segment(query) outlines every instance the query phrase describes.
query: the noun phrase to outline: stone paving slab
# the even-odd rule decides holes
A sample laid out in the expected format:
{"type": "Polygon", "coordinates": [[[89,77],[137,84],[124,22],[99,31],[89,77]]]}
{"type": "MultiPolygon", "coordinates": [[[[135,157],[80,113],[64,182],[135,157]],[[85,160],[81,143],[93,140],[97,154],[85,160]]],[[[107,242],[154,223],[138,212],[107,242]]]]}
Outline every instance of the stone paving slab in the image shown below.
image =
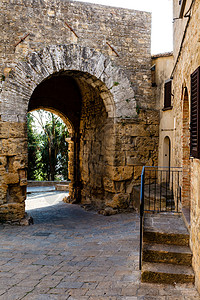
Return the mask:
{"type": "Polygon", "coordinates": [[[28,300],[60,300],[64,299],[73,300],[120,300],[196,300],[200,297],[193,285],[168,285],[140,283],[140,272],[138,268],[139,252],[139,216],[135,213],[106,216],[99,215],[95,212],[86,212],[80,206],[63,203],[57,195],[53,201],[48,202],[48,194],[43,193],[41,197],[29,196],[29,213],[34,219],[34,225],[24,227],[7,225],[0,226],[0,300],[15,300],[19,299],[28,300]],[[44,207],[44,199],[47,203],[44,207]]]}
{"type": "Polygon", "coordinates": [[[30,193],[35,193],[50,192],[55,191],[55,186],[29,186],[27,187],[27,191],[28,195],[30,193]]]}

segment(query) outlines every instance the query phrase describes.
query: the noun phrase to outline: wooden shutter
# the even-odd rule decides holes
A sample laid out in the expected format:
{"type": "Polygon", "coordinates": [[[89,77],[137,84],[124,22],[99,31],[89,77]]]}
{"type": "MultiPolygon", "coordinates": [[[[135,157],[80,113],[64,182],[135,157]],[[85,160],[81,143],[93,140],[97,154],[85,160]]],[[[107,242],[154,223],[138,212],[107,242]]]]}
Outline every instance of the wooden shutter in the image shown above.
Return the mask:
{"type": "Polygon", "coordinates": [[[190,135],[190,154],[191,156],[196,158],[200,158],[200,120],[199,116],[200,104],[200,67],[197,68],[191,75],[191,114],[190,135]]]}
{"type": "Polygon", "coordinates": [[[169,80],[165,82],[164,89],[164,108],[168,108],[171,107],[171,96],[172,80],[169,80]]]}

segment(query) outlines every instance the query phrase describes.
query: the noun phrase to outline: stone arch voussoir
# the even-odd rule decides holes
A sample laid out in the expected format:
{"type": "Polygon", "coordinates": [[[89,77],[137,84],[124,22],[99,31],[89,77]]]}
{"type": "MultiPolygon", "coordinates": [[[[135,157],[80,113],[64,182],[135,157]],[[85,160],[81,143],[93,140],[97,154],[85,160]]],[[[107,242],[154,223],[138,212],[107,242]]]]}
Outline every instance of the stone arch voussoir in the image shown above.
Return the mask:
{"type": "Polygon", "coordinates": [[[106,90],[104,86],[100,92],[109,117],[128,118],[136,116],[136,103],[133,90],[129,81],[120,68],[113,65],[112,61],[101,53],[89,48],[74,44],[68,45],[56,45],[49,46],[40,51],[29,54],[27,58],[13,66],[9,76],[3,84],[1,96],[2,106],[2,121],[9,121],[18,122],[23,121],[26,115],[27,111],[28,102],[35,88],[44,80],[53,74],[63,71],[79,71],[88,74],[92,76],[91,83],[95,88],[96,84],[99,88],[101,86],[100,81],[106,85],[106,90]],[[13,113],[13,105],[15,109],[13,113]]]}

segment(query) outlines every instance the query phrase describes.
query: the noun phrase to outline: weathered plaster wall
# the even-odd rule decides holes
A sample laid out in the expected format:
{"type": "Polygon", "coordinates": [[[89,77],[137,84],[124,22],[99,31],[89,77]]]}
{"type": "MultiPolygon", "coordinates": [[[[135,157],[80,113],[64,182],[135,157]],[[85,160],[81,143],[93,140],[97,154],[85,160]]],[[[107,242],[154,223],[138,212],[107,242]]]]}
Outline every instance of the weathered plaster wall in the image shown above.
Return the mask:
{"type": "MultiPolygon", "coordinates": [[[[190,76],[200,64],[200,53],[199,30],[199,22],[200,2],[196,0],[191,12],[191,16],[186,33],[178,63],[177,64],[173,75],[174,107],[174,113],[176,116],[176,121],[174,147],[174,164],[177,166],[182,166],[183,148],[185,146],[182,142],[183,126],[183,110],[184,88],[187,87],[189,98],[190,101],[190,76]]],[[[199,159],[189,158],[189,154],[187,160],[191,165],[191,182],[187,189],[191,189],[190,210],[191,218],[190,243],[193,253],[193,265],[196,276],[196,286],[200,292],[200,251],[199,253],[200,245],[200,217],[199,178],[200,168],[199,159]]],[[[175,21],[175,25],[174,40],[180,41],[183,37],[184,27],[186,20],[184,19],[175,21]]],[[[178,1],[174,1],[174,17],[176,17],[178,13],[178,1]]],[[[176,53],[178,48],[178,44],[175,44],[176,53]]],[[[187,6],[189,5],[191,1],[187,1],[187,6]]]]}
{"type": "MultiPolygon", "coordinates": [[[[188,21],[188,17],[183,17],[179,19],[180,12],[181,6],[179,5],[179,1],[173,1],[173,18],[175,19],[173,25],[173,49],[174,59],[176,60],[178,56],[182,41],[183,33],[185,29],[186,25],[188,21]]],[[[184,1],[187,3],[185,5],[184,16],[190,7],[192,2],[192,0],[188,0],[184,1]]],[[[184,2],[183,0],[182,2],[184,2]]]]}
{"type": "Polygon", "coordinates": [[[152,65],[155,65],[155,80],[156,86],[152,87],[154,94],[155,99],[156,97],[157,108],[159,109],[160,113],[159,139],[158,164],[160,166],[164,166],[164,140],[167,135],[170,139],[171,143],[171,157],[175,154],[173,153],[174,135],[174,113],[173,109],[167,110],[163,110],[164,106],[164,85],[166,80],[170,79],[171,74],[173,67],[173,53],[167,53],[162,55],[152,56],[152,65]]]}

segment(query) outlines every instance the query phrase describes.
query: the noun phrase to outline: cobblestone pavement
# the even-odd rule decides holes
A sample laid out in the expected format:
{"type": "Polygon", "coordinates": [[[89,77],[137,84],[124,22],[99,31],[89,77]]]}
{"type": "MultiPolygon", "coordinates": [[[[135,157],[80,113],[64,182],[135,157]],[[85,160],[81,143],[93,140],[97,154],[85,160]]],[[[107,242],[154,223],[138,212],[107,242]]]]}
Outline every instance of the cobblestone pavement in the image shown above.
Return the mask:
{"type": "Polygon", "coordinates": [[[35,224],[27,227],[6,225],[0,227],[0,300],[22,299],[27,300],[50,300],[59,299],[80,300],[85,299],[94,300],[116,300],[120,299],[125,300],[147,299],[152,300],[185,300],[200,299],[199,295],[192,285],[178,285],[174,286],[146,284],[140,282],[140,272],[138,268],[139,230],[139,217],[136,213],[108,216],[99,215],[95,212],[87,212],[77,205],[66,204],[61,201],[60,193],[48,196],[43,193],[29,197],[27,201],[27,208],[36,208],[28,211],[34,219],[35,224]],[[40,209],[38,205],[39,201],[43,203],[40,209]]]}

